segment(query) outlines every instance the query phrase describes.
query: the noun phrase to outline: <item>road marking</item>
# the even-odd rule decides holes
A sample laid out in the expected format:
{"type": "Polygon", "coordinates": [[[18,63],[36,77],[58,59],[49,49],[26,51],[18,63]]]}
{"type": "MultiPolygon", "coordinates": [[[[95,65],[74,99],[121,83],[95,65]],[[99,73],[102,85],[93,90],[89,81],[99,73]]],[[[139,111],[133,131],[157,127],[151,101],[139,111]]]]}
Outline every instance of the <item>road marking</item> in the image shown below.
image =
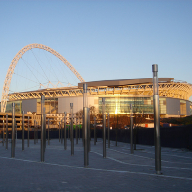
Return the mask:
{"type": "Polygon", "coordinates": [[[159,177],[170,178],[174,179],[191,180],[192,182],[192,178],[182,177],[173,176],[165,175],[149,174],[151,173],[138,172],[128,171],[112,170],[104,169],[92,168],[86,167],[88,168],[83,167],[71,166],[67,165],[55,164],[43,162],[44,163],[35,161],[19,159],[15,158],[1,157],[0,158],[2,158],[11,160],[22,161],[32,163],[41,163],[45,165],[58,166],[63,167],[74,168],[87,170],[102,171],[106,172],[123,173],[134,174],[143,175],[159,177]]]}

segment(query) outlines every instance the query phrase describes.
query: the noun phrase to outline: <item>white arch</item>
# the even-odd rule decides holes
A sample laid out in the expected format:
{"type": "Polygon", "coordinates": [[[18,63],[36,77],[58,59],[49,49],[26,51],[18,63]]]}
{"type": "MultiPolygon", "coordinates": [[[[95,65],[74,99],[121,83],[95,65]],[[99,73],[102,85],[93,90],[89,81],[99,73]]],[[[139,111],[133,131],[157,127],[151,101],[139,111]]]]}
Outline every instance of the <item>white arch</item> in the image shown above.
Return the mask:
{"type": "Polygon", "coordinates": [[[76,76],[80,81],[80,82],[84,82],[84,80],[81,76],[71,64],[61,55],[53,49],[47,46],[40,44],[29,44],[21,49],[16,55],[13,59],[11,63],[7,72],[6,77],[4,83],[1,100],[1,112],[5,112],[6,108],[6,106],[8,98],[9,88],[14,70],[19,60],[23,55],[26,52],[31,49],[36,48],[43,49],[51,53],[61,60],[76,76]]]}

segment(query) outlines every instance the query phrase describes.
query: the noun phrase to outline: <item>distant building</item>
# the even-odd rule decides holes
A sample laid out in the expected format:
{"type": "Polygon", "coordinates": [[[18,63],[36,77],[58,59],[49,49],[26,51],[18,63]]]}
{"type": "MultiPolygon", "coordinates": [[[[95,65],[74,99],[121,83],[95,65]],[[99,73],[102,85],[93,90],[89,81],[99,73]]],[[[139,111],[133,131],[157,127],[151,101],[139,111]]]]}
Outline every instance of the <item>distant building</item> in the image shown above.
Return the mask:
{"type": "MultiPolygon", "coordinates": [[[[152,78],[144,78],[142,79],[130,79],[110,80],[87,82],[88,88],[88,107],[94,106],[96,113],[101,113],[102,107],[102,98],[105,97],[105,104],[106,112],[110,114],[130,114],[130,104],[133,104],[133,111],[138,114],[153,115],[153,87],[152,78]]],[[[45,106],[47,114],[61,114],[65,112],[70,113],[70,103],[73,103],[73,109],[74,113],[78,112],[83,109],[83,83],[79,83],[77,87],[71,87],[53,88],[34,91],[17,93],[9,94],[9,100],[7,104],[6,112],[11,112],[12,108],[12,102],[15,102],[16,109],[16,113],[21,113],[22,111],[40,114],[41,112],[41,95],[45,95],[45,106]]],[[[160,113],[160,117],[174,117],[192,115],[192,106],[189,98],[192,94],[192,86],[186,82],[177,82],[172,78],[159,78],[159,91],[160,113]]]]}

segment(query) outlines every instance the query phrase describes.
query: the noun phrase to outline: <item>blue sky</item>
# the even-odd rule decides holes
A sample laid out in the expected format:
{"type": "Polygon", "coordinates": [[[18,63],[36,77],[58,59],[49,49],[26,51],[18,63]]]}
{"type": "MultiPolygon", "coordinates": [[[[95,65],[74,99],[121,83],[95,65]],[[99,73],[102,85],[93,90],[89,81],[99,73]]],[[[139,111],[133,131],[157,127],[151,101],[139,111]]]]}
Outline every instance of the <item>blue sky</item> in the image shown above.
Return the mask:
{"type": "MultiPolygon", "coordinates": [[[[186,0],[100,0],[72,0],[68,1],[56,0],[16,0],[12,1],[6,0],[0,0],[0,64],[1,68],[0,83],[0,95],[3,88],[4,80],[9,66],[12,60],[19,50],[25,46],[32,43],[38,43],[46,45],[52,48],[58,52],[70,62],[86,81],[90,81],[114,79],[148,78],[152,76],[152,64],[158,64],[159,70],[158,77],[169,77],[185,81],[192,84],[192,77],[191,73],[192,69],[192,1],[186,0]]],[[[22,82],[18,85],[22,86],[22,82]]]]}

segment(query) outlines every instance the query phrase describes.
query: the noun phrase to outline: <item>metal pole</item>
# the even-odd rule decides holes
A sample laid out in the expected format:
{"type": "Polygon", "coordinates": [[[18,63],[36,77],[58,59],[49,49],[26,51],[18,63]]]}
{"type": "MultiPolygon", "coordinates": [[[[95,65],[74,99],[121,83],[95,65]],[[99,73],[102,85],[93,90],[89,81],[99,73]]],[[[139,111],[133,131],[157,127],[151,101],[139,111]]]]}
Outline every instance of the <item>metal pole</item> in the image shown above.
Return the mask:
{"type": "Polygon", "coordinates": [[[46,143],[46,120],[45,107],[44,108],[44,151],[45,153],[46,143]]]}
{"type": "Polygon", "coordinates": [[[16,142],[14,143],[17,143],[17,124],[15,120],[15,134],[16,142]]]}
{"type": "Polygon", "coordinates": [[[102,106],[103,120],[103,158],[106,158],[106,122],[105,107],[105,98],[102,98],[102,106]]]}
{"type": "Polygon", "coordinates": [[[50,145],[50,141],[49,130],[49,118],[48,120],[48,145],[50,145]]]}
{"type": "Polygon", "coordinates": [[[65,151],[67,148],[67,144],[66,131],[66,112],[64,112],[64,147],[65,151]]]}
{"type": "Polygon", "coordinates": [[[87,167],[89,164],[89,160],[88,151],[89,153],[88,146],[88,108],[87,93],[87,84],[83,84],[83,128],[82,132],[83,130],[82,134],[83,133],[82,137],[84,146],[84,167],[87,167]]]}
{"type": "Polygon", "coordinates": [[[69,133],[70,129],[69,131],[70,126],[69,124],[68,129],[68,140],[70,137],[69,138],[70,131],[69,133]]]}
{"type": "Polygon", "coordinates": [[[8,148],[8,114],[6,114],[6,151],[8,148]]]}
{"type": "Polygon", "coordinates": [[[38,121],[36,121],[36,143],[38,143],[38,129],[39,131],[38,127],[39,129],[38,122],[38,121]]]}
{"type": "Polygon", "coordinates": [[[70,107],[71,119],[71,124],[70,129],[71,127],[70,131],[71,141],[71,154],[73,157],[74,153],[74,145],[73,132],[73,103],[70,103],[70,107]]]}
{"type": "Polygon", "coordinates": [[[78,118],[76,116],[76,131],[75,129],[76,133],[76,144],[78,144],[78,125],[77,124],[78,118]]]}
{"type": "Polygon", "coordinates": [[[96,145],[96,117],[94,117],[94,145],[96,145]]]}
{"type": "Polygon", "coordinates": [[[12,136],[11,151],[11,157],[14,158],[15,156],[15,103],[12,103],[12,136]]]}
{"type": "Polygon", "coordinates": [[[108,112],[108,148],[110,148],[110,116],[108,112]]]}
{"type": "Polygon", "coordinates": [[[159,104],[158,86],[158,66],[157,64],[153,64],[152,66],[153,78],[153,97],[154,115],[154,127],[155,139],[154,137],[155,143],[155,166],[156,172],[157,174],[161,174],[161,153],[160,136],[160,121],[159,104]]]}
{"type": "Polygon", "coordinates": [[[70,108],[71,120],[71,124],[70,128],[71,126],[70,130],[71,144],[71,154],[73,157],[74,153],[74,144],[73,131],[73,103],[70,103],[70,108]]]}
{"type": "Polygon", "coordinates": [[[44,124],[45,126],[44,119],[45,121],[44,114],[44,109],[45,97],[43,94],[41,97],[41,162],[44,162],[44,128],[45,130],[44,124]]]}
{"type": "Polygon", "coordinates": [[[24,111],[22,111],[22,152],[24,149],[24,111]]]}
{"type": "Polygon", "coordinates": [[[59,123],[59,143],[60,141],[60,121],[59,123]]]}
{"type": "Polygon", "coordinates": [[[132,155],[134,153],[133,146],[133,122],[132,109],[132,104],[130,104],[130,150],[132,155]]]}
{"type": "Polygon", "coordinates": [[[35,135],[36,122],[36,120],[34,120],[34,144],[36,144],[35,135]]]}
{"type": "Polygon", "coordinates": [[[117,140],[118,128],[118,113],[117,115],[117,120],[116,133],[116,147],[117,145],[117,140]]]}
{"type": "Polygon", "coordinates": [[[84,116],[83,126],[84,132],[83,130],[84,136],[83,135],[84,139],[84,165],[86,168],[89,164],[88,149],[88,138],[87,140],[88,136],[88,108],[86,107],[85,106],[83,110],[84,116]]]}
{"type": "Polygon", "coordinates": [[[62,123],[62,119],[61,121],[61,144],[63,144],[63,134],[62,123]]]}
{"type": "Polygon", "coordinates": [[[80,117],[79,120],[80,118],[78,126],[79,134],[79,141],[80,139],[80,129],[81,131],[80,127],[81,121],[80,123],[81,119],[80,117]]]}
{"type": "Polygon", "coordinates": [[[5,138],[4,137],[4,115],[3,117],[3,142],[2,143],[4,147],[5,138]]]}
{"type": "Polygon", "coordinates": [[[29,115],[28,117],[28,148],[29,146],[29,115]]]}
{"type": "Polygon", "coordinates": [[[90,153],[90,108],[88,108],[88,139],[87,137],[88,141],[88,150],[90,153]]]}

